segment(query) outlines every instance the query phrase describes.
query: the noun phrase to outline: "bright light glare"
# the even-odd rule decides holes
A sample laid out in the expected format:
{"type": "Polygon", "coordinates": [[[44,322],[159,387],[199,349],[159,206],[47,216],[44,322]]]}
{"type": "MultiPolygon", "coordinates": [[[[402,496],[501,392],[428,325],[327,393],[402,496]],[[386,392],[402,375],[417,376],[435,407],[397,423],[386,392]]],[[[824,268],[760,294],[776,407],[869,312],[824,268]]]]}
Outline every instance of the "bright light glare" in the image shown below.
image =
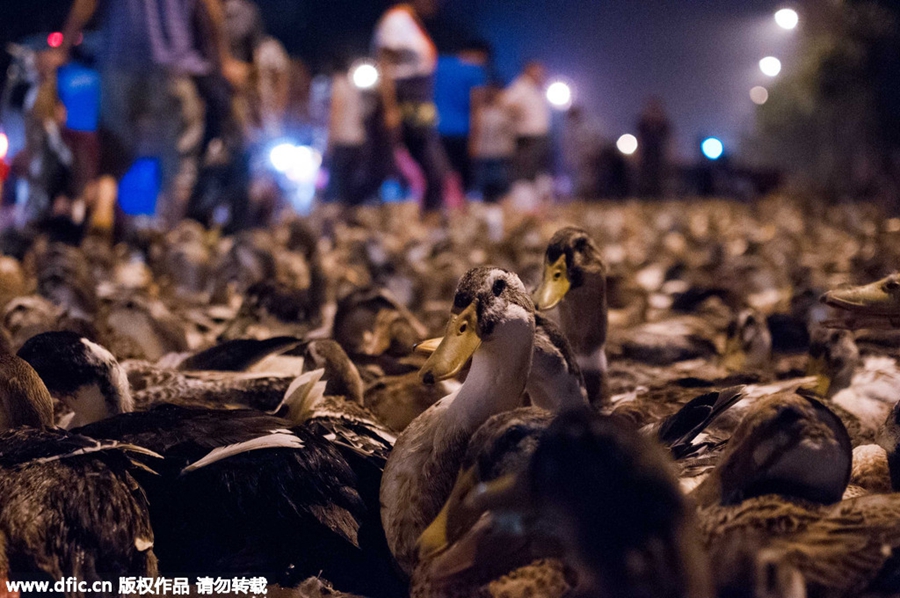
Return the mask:
{"type": "Polygon", "coordinates": [[[354,85],[360,89],[371,89],[376,85],[379,79],[379,72],[375,65],[369,62],[362,62],[351,68],[351,79],[354,85]]]}
{"type": "Polygon", "coordinates": [[[274,168],[279,172],[287,172],[294,164],[294,155],[297,148],[291,143],[278,143],[269,153],[269,160],[274,168]]]}
{"type": "Polygon", "coordinates": [[[62,45],[64,38],[63,34],[60,32],[53,32],[48,35],[47,42],[48,46],[52,48],[58,48],[62,45]]]}
{"type": "Polygon", "coordinates": [[[271,149],[269,156],[273,168],[291,180],[298,183],[311,183],[315,181],[322,163],[322,155],[318,150],[304,145],[295,145],[284,141],[271,149]]]}
{"type": "Polygon", "coordinates": [[[0,133],[0,160],[2,160],[6,157],[9,147],[9,143],[7,135],[3,133],[0,133]]]}
{"type": "Polygon", "coordinates": [[[711,160],[717,160],[723,154],[724,148],[722,142],[715,138],[711,137],[704,140],[701,145],[701,149],[705,157],[711,160]]]}
{"type": "Polygon", "coordinates": [[[768,99],[768,92],[766,88],[761,86],[754,86],[750,91],[750,97],[753,102],[758,105],[764,104],[768,99]]]}
{"type": "Polygon", "coordinates": [[[546,92],[546,96],[549,103],[556,108],[564,110],[569,108],[572,104],[572,91],[570,86],[564,82],[560,81],[555,81],[548,86],[546,92]]]}
{"type": "Polygon", "coordinates": [[[777,24],[782,28],[788,30],[792,30],[797,26],[799,19],[797,12],[792,9],[784,8],[776,12],[774,17],[777,24]]]}
{"type": "Polygon", "coordinates": [[[626,155],[630,155],[634,154],[638,147],[638,140],[633,134],[624,134],[618,138],[616,145],[620,152],[626,155]]]}
{"type": "Polygon", "coordinates": [[[770,77],[775,77],[780,73],[782,66],[780,61],[777,57],[769,56],[760,60],[759,65],[761,71],[766,75],[770,77]]]}
{"type": "Polygon", "coordinates": [[[322,156],[319,151],[307,146],[295,146],[293,149],[293,163],[286,173],[287,178],[299,183],[314,183],[317,177],[319,169],[322,163],[322,156]]]}

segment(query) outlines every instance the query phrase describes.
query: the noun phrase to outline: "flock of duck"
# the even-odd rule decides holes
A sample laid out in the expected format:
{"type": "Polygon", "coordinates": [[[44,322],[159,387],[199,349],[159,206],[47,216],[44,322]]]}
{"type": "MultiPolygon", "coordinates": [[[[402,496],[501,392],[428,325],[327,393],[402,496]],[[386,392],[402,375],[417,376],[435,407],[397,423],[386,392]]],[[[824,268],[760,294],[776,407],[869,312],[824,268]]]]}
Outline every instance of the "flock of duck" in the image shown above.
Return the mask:
{"type": "Polygon", "coordinates": [[[113,580],[123,577],[266,577],[272,595],[402,597],[572,596],[785,598],[900,594],[900,385],[900,275],[890,275],[900,258],[900,222],[863,203],[825,207],[777,196],[752,205],[713,201],[558,206],[539,217],[518,215],[472,206],[440,228],[425,226],[403,205],[289,219],[270,229],[225,238],[187,221],[169,233],[139,228],[116,247],[90,237],[77,246],[52,241],[53,234],[6,231],[0,243],[0,580],[113,580]]]}

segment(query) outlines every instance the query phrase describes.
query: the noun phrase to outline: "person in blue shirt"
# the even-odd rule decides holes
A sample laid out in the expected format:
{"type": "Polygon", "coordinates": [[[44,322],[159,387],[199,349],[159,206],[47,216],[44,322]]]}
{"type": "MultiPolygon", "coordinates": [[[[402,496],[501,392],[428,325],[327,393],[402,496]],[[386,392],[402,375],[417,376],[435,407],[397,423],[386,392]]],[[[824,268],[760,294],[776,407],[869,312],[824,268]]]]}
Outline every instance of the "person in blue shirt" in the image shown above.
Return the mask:
{"type": "Polygon", "coordinates": [[[439,56],[435,79],[435,101],[438,113],[438,130],[452,167],[460,176],[465,189],[471,189],[473,181],[469,145],[471,114],[471,95],[473,89],[484,86],[488,80],[488,64],[490,52],[487,44],[478,42],[470,44],[457,54],[447,54],[439,56]]]}

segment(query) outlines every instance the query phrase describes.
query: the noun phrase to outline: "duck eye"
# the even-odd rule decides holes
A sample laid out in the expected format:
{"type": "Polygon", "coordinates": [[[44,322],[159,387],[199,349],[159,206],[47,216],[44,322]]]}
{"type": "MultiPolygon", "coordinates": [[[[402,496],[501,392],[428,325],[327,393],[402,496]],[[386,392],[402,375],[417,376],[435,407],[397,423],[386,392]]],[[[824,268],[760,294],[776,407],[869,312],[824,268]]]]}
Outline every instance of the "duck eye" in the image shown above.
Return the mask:
{"type": "Polygon", "coordinates": [[[891,278],[884,282],[884,289],[887,291],[892,291],[900,288],[900,280],[895,278],[891,278]]]}
{"type": "Polygon", "coordinates": [[[499,279],[494,282],[492,289],[493,295],[498,298],[503,292],[506,288],[506,281],[503,279],[499,279]]]}
{"type": "Polygon", "coordinates": [[[584,251],[587,245],[588,240],[584,237],[579,237],[575,242],[573,246],[575,251],[582,252],[584,251]]]}

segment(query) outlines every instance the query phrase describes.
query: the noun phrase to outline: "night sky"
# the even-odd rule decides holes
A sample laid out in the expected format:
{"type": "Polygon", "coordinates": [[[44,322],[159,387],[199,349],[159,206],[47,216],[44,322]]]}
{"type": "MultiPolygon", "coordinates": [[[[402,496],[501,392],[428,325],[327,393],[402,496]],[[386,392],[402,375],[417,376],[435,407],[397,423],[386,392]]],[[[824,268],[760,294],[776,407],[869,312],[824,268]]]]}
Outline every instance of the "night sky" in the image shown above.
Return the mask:
{"type": "MultiPolygon", "coordinates": [[[[771,16],[782,5],[776,0],[513,0],[445,0],[439,35],[449,39],[443,44],[469,37],[481,37],[493,44],[499,76],[508,81],[528,57],[543,60],[551,72],[575,84],[578,102],[584,104],[606,137],[613,138],[631,130],[645,98],[655,94],[661,96],[672,120],[678,149],[684,158],[694,158],[700,135],[717,135],[733,151],[742,134],[752,127],[754,105],[749,101],[749,88],[766,82],[756,63],[769,53],[780,57],[788,69],[798,33],[779,30],[771,16]]],[[[270,31],[285,42],[288,49],[322,69],[335,54],[356,54],[366,51],[370,28],[388,2],[383,0],[257,0],[270,31]]],[[[61,26],[68,0],[42,0],[36,12],[34,0],[0,0],[0,38],[61,26]]]]}

